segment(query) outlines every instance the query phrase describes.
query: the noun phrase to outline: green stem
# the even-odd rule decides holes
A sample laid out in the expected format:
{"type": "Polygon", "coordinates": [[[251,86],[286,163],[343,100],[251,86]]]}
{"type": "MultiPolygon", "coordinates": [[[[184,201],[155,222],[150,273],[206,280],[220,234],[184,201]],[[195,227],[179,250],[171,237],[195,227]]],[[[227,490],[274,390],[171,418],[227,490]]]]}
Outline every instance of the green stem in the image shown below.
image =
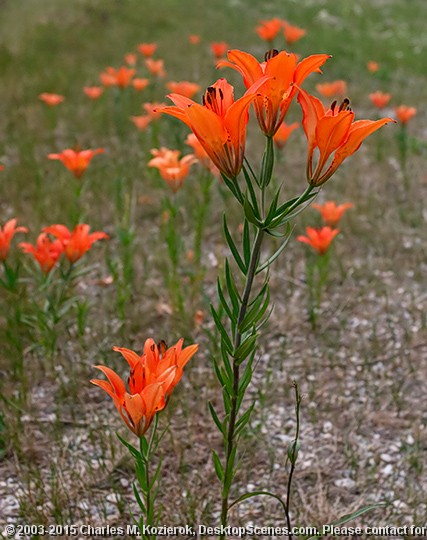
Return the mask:
{"type": "MultiPolygon", "coordinates": [[[[238,408],[239,374],[239,364],[235,358],[233,361],[233,390],[226,442],[226,458],[224,479],[223,484],[221,518],[221,525],[226,528],[228,521],[229,499],[229,493],[234,472],[234,460],[235,430],[238,408]]],[[[257,266],[258,264],[264,233],[263,229],[258,229],[256,235],[252,251],[244,290],[238,316],[237,327],[233,346],[235,352],[240,346],[242,335],[238,328],[244,319],[247,309],[257,266]]],[[[222,533],[219,538],[222,540],[226,537],[222,533]]]]}
{"type": "Polygon", "coordinates": [[[295,391],[296,409],[296,433],[291,452],[291,467],[288,479],[287,488],[286,504],[285,505],[286,511],[287,527],[289,532],[288,536],[289,540],[292,540],[293,536],[291,532],[292,528],[290,518],[290,512],[289,514],[291,491],[292,481],[296,463],[298,448],[298,444],[300,428],[300,417],[299,413],[300,409],[301,397],[297,383],[293,380],[293,384],[295,391]]]}

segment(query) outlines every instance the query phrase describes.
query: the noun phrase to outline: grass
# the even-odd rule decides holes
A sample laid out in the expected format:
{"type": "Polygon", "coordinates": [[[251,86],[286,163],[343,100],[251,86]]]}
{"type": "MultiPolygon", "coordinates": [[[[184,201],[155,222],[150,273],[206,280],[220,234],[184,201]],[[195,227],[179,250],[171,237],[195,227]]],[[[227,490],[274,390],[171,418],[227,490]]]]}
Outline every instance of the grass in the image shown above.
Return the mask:
{"type": "MultiPolygon", "coordinates": [[[[141,103],[165,96],[161,81],[140,94],[131,93],[125,98],[108,90],[98,102],[88,102],[81,87],[98,82],[98,75],[107,65],[120,66],[123,55],[145,40],[159,43],[158,57],[164,58],[169,80],[195,80],[205,87],[220,76],[227,76],[242,91],[240,80],[231,70],[215,71],[208,44],[220,40],[263,57],[265,46],[253,31],[259,20],[279,16],[307,29],[307,36],[294,47],[302,56],[323,51],[334,55],[324,68],[323,80],[346,79],[357,118],[375,117],[367,95],[378,88],[393,93],[393,103],[418,106],[418,113],[408,126],[413,146],[408,163],[410,186],[404,190],[394,126],[372,136],[326,186],[320,198],[355,203],[344,219],[336,243],[330,278],[322,301],[318,329],[312,333],[307,314],[308,291],[305,282],[305,247],[294,241],[271,275],[275,312],[264,332],[253,392],[258,404],[246,439],[237,485],[282,491],[286,488],[285,453],[295,430],[291,383],[296,378],[303,390],[301,454],[297,465],[294,522],[305,525],[325,523],[367,502],[389,500],[388,507],[361,519],[366,524],[423,525],[427,519],[425,461],[427,409],[424,387],[427,372],[425,203],[427,186],[423,162],[426,154],[424,92],[427,5],[422,1],[300,2],[136,1],[11,0],[2,2],[0,65],[3,75],[0,90],[0,162],[6,166],[0,178],[1,224],[15,216],[30,229],[31,242],[42,227],[59,222],[71,226],[77,209],[93,230],[105,230],[112,237],[108,243],[96,245],[87,257],[89,272],[79,279],[73,291],[82,304],[57,325],[57,344],[50,358],[39,345],[39,334],[21,322],[20,316],[33,312],[34,289],[30,282],[18,295],[2,293],[0,324],[3,347],[0,356],[1,388],[0,441],[0,512],[5,522],[120,524],[131,522],[133,470],[113,432],[126,434],[111,403],[87,382],[94,376],[93,364],[107,364],[123,374],[123,364],[110,349],[114,345],[140,349],[146,336],[173,343],[182,335],[201,346],[161,420],[169,426],[163,446],[165,475],[161,497],[169,524],[217,522],[219,489],[210,459],[210,448],[220,452],[220,442],[213,430],[205,402],[220,400],[209,359],[216,344],[207,334],[214,331],[208,313],[209,300],[216,302],[215,278],[225,256],[220,226],[224,209],[235,233],[240,222],[224,189],[214,185],[203,245],[204,282],[201,294],[193,294],[192,285],[193,213],[201,198],[195,168],[177,196],[182,291],[186,297],[185,316],[173,310],[165,279],[168,262],[162,229],[163,199],[170,195],[154,170],[147,167],[149,149],[158,143],[190,151],[183,143],[187,131],[171,119],[162,118],[155,129],[140,134],[127,117],[140,113],[141,103]],[[81,200],[76,199],[76,180],[58,163],[47,160],[46,155],[77,143],[86,148],[106,147],[106,154],[96,157],[86,172],[81,200]],[[67,100],[57,109],[47,110],[36,96],[46,90],[65,94],[67,100]],[[377,75],[368,74],[365,63],[373,58],[382,66],[377,75]],[[192,32],[202,35],[202,45],[192,49],[187,38],[192,32]],[[191,321],[197,309],[204,313],[204,322],[198,326],[191,321]],[[384,160],[376,161],[376,147],[382,138],[384,160]]],[[[304,182],[305,152],[302,130],[293,134],[275,173],[287,193],[296,194],[304,182]]],[[[252,499],[234,510],[232,523],[283,524],[279,509],[267,501],[252,499]]],[[[320,220],[313,209],[297,218],[295,234],[320,220]]],[[[255,164],[260,155],[255,124],[250,124],[248,147],[255,164]]],[[[30,260],[15,249],[10,260],[23,262],[21,274],[27,280],[33,273],[30,260]]],[[[300,119],[296,104],[288,118],[300,119]]],[[[305,86],[314,92],[313,76],[305,86]]]]}

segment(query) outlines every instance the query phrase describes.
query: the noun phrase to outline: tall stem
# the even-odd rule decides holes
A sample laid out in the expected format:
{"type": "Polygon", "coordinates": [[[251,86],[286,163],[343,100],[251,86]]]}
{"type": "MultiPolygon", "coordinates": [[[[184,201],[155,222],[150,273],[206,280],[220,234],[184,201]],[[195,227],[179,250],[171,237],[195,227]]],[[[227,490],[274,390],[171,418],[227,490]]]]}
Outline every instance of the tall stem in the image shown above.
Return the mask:
{"type": "MultiPolygon", "coordinates": [[[[233,359],[233,391],[226,443],[226,458],[225,471],[222,496],[221,523],[223,527],[227,527],[228,517],[229,493],[235,464],[231,461],[234,460],[235,430],[238,407],[239,374],[239,365],[236,359],[233,359]]],[[[263,229],[258,229],[255,238],[248,269],[245,286],[239,311],[236,332],[233,345],[235,352],[240,346],[242,335],[238,328],[244,319],[248,305],[251,291],[260,254],[264,233],[263,229]]],[[[221,533],[220,540],[224,539],[225,535],[221,533]]]]}

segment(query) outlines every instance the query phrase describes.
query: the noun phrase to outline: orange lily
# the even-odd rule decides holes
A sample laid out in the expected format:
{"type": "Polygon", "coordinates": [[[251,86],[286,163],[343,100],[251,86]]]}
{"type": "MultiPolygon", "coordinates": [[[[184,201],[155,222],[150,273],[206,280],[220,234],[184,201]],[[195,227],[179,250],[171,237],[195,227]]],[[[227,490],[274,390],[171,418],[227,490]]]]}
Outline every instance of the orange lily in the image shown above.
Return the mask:
{"type": "Polygon", "coordinates": [[[169,82],[164,86],[173,93],[179,94],[184,96],[188,98],[192,98],[195,94],[201,90],[201,86],[196,83],[194,83],[187,81],[180,81],[178,82],[172,81],[169,82]]]}
{"type": "Polygon", "coordinates": [[[255,30],[260,38],[266,41],[271,42],[274,40],[283,27],[284,20],[278,18],[274,18],[270,20],[262,20],[255,30]]]}
{"type": "Polygon", "coordinates": [[[155,157],[148,162],[148,166],[158,168],[161,176],[168,184],[174,193],[178,191],[182,187],[184,180],[189,175],[190,166],[198,161],[193,154],[189,154],[180,159],[179,160],[180,152],[177,150],[171,150],[164,148],[158,150],[151,150],[151,152],[155,157]]]}
{"type": "Polygon", "coordinates": [[[390,93],[386,93],[379,91],[377,91],[377,92],[369,94],[369,97],[374,106],[380,109],[384,108],[389,102],[391,98],[391,94],[390,93]]]}
{"type": "Polygon", "coordinates": [[[212,52],[216,59],[220,59],[220,58],[224,57],[229,47],[228,43],[224,42],[214,42],[210,44],[210,48],[212,52]]]}
{"type": "Polygon", "coordinates": [[[192,34],[190,35],[189,36],[189,42],[191,45],[195,45],[199,44],[201,40],[201,36],[196,34],[192,34]]]}
{"type": "Polygon", "coordinates": [[[137,46],[139,51],[143,56],[147,57],[151,57],[157,49],[157,44],[155,43],[142,43],[137,46]]]}
{"type": "Polygon", "coordinates": [[[137,55],[134,53],[127,53],[124,57],[124,59],[127,64],[131,66],[135,66],[137,62],[137,55]]]}
{"type": "Polygon", "coordinates": [[[367,64],[368,71],[372,73],[374,73],[378,71],[379,69],[379,64],[375,61],[369,61],[367,64]]]}
{"type": "Polygon", "coordinates": [[[152,75],[162,78],[166,77],[166,72],[164,68],[164,60],[160,59],[159,60],[155,60],[151,58],[146,58],[145,62],[146,66],[152,75]]]}
{"type": "Polygon", "coordinates": [[[93,100],[97,100],[102,94],[104,92],[104,88],[97,86],[93,86],[87,87],[87,86],[83,88],[83,90],[86,96],[93,100]]]}
{"type": "Polygon", "coordinates": [[[101,81],[105,86],[117,86],[123,89],[129,85],[137,70],[129,68],[126,66],[122,66],[118,69],[111,67],[107,67],[105,71],[100,75],[101,81]]]}
{"type": "Polygon", "coordinates": [[[132,121],[137,128],[138,130],[143,131],[146,129],[153,119],[150,115],[141,115],[137,116],[132,116],[130,117],[132,121]]]}
{"type": "Polygon", "coordinates": [[[48,274],[58,260],[63,250],[63,244],[58,240],[51,241],[46,233],[41,233],[36,240],[36,245],[34,246],[31,244],[22,242],[17,246],[25,253],[32,254],[34,258],[38,263],[43,273],[48,274]]]}
{"type": "Polygon", "coordinates": [[[325,224],[332,227],[336,226],[347,209],[355,207],[352,203],[346,203],[339,205],[332,201],[327,201],[323,205],[315,204],[311,205],[319,211],[325,224]]]}
{"type": "MultiPolygon", "coordinates": [[[[198,139],[204,149],[218,169],[231,179],[235,178],[240,172],[244,156],[248,110],[250,104],[256,97],[255,92],[259,85],[252,86],[241,99],[234,101],[234,88],[224,79],[220,79],[208,88],[203,97],[203,105],[198,104],[190,99],[178,94],[167,95],[176,105],[158,109],[162,112],[176,117],[188,125],[198,139]]],[[[265,81],[261,80],[260,85],[265,81]]]]}
{"type": "Polygon", "coordinates": [[[192,147],[195,155],[197,159],[203,166],[211,171],[215,175],[219,176],[219,171],[210,158],[199,141],[194,133],[187,134],[186,144],[192,147]]]}
{"type": "Polygon", "coordinates": [[[349,107],[349,100],[345,99],[339,108],[335,101],[327,111],[320,100],[300,89],[298,99],[303,111],[303,127],[308,141],[307,176],[308,183],[313,186],[320,186],[332,176],[344,160],[357,151],[365,138],[387,123],[396,121],[390,118],[384,118],[376,121],[368,120],[361,120],[354,122],[354,113],[349,107]],[[313,157],[316,147],[320,153],[316,166],[313,172],[313,157]],[[331,164],[327,166],[329,159],[332,154],[334,154],[331,164]]]}
{"type": "Polygon", "coordinates": [[[3,228],[0,226],[0,261],[5,261],[9,253],[10,245],[11,241],[16,233],[20,232],[27,233],[28,229],[22,226],[16,227],[17,219],[14,218],[6,222],[3,228]]]}
{"type": "Polygon", "coordinates": [[[310,227],[306,227],[307,236],[300,235],[297,238],[298,241],[309,244],[312,247],[321,255],[324,255],[328,250],[332,241],[339,232],[339,230],[327,226],[317,229],[310,227]]]}
{"type": "Polygon", "coordinates": [[[289,46],[290,45],[297,41],[306,35],[306,30],[303,29],[297,26],[289,24],[289,23],[285,21],[283,22],[284,36],[285,40],[289,46]]]}
{"type": "Polygon", "coordinates": [[[296,122],[289,125],[284,122],[282,122],[278,129],[273,137],[274,142],[278,148],[283,148],[292,132],[299,127],[300,124],[296,122]]]}
{"type": "Polygon", "coordinates": [[[86,149],[88,150],[82,150],[66,149],[60,153],[53,153],[48,155],[48,158],[52,160],[60,160],[68,170],[72,171],[76,178],[80,178],[87,168],[90,162],[95,155],[102,153],[105,151],[102,147],[94,150],[86,149]]]}
{"type": "Polygon", "coordinates": [[[324,97],[328,98],[336,96],[344,97],[347,92],[347,85],[346,81],[342,80],[335,80],[337,81],[321,83],[316,84],[316,90],[324,97]]]}
{"type": "Polygon", "coordinates": [[[75,263],[78,260],[92,247],[93,243],[101,239],[108,239],[109,237],[105,232],[96,232],[89,234],[90,228],[88,224],[78,224],[72,232],[65,226],[61,224],[55,224],[43,229],[43,233],[49,233],[56,237],[62,244],[65,255],[71,263],[75,263]]]}
{"type": "Polygon", "coordinates": [[[132,82],[132,86],[133,86],[135,90],[140,91],[144,90],[149,84],[149,80],[146,78],[134,78],[132,82]]]}
{"type": "Polygon", "coordinates": [[[105,374],[108,381],[96,379],[89,381],[104,390],[111,397],[122,418],[131,431],[140,437],[147,431],[156,413],[164,408],[173,389],[182,377],[184,366],[197,351],[198,345],[192,345],[182,350],[183,339],[179,340],[175,346],[168,349],[163,341],[157,347],[153,339],[149,339],[145,342],[144,351],[141,356],[129,349],[118,347],[112,347],[115,351],[120,352],[130,366],[130,375],[128,379],[129,389],[128,393],[122,379],[110,368],[103,366],[94,366],[105,374]]]}
{"type": "Polygon", "coordinates": [[[266,54],[266,62],[260,63],[251,54],[238,50],[230,50],[228,54],[228,60],[221,60],[216,67],[228,66],[236,70],[243,76],[244,84],[248,88],[263,77],[269,77],[266,81],[258,90],[259,97],[254,101],[254,105],[259,124],[265,135],[269,137],[274,135],[282,123],[293,99],[297,92],[297,86],[301,84],[309,74],[315,71],[320,72],[320,67],[330,56],[325,54],[313,55],[306,58],[297,64],[297,58],[295,54],[284,51],[280,52],[274,50],[266,54]]]}
{"type": "Polygon", "coordinates": [[[49,106],[52,107],[56,106],[61,103],[65,100],[65,97],[61,95],[53,93],[42,93],[38,96],[41,101],[42,101],[49,106]]]}
{"type": "Polygon", "coordinates": [[[394,109],[396,115],[400,123],[404,125],[408,123],[410,119],[415,116],[417,110],[415,107],[411,107],[404,105],[400,105],[394,109]]]}

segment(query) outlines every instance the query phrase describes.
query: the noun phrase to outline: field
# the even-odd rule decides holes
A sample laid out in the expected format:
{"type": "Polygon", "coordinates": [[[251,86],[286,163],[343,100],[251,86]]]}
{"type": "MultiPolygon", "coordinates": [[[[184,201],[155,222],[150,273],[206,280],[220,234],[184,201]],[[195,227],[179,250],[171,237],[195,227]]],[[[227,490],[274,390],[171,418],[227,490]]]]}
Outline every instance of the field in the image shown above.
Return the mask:
{"type": "MultiPolygon", "coordinates": [[[[0,270],[0,525],[126,527],[139,512],[133,491],[134,463],[115,433],[136,445],[137,438],[125,427],[111,399],[89,380],[104,377],[93,366],[107,365],[125,379],[126,364],[113,345],[141,352],[147,337],[173,345],[181,338],[199,347],[158,421],[164,433],[155,460],[163,459],[157,504],[162,510],[161,524],[218,526],[221,512],[221,485],[212,458],[212,449],[224,460],[223,443],[207,404],[222,412],[221,384],[215,374],[214,359],[221,357],[220,339],[209,305],[219,306],[217,280],[232,259],[222,227],[224,213],[232,236],[240,244],[244,231],[244,213],[223,180],[196,162],[175,194],[153,165],[151,150],[167,147],[189,155],[188,127],[165,113],[151,118],[147,127],[139,130],[130,117],[153,114],[142,104],[171,104],[165,82],[189,80],[201,86],[193,98],[199,104],[206,88],[222,76],[235,86],[236,99],[246,92],[239,72],[226,67],[216,70],[210,43],[223,41],[262,60],[269,46],[254,30],[261,20],[280,18],[306,30],[306,35],[289,47],[303,59],[312,54],[332,54],[319,73],[309,75],[301,86],[329,106],[333,98],[321,97],[315,84],[344,79],[350,103],[357,119],[397,118],[394,107],[403,104],[418,109],[411,121],[390,123],[376,132],[320,188],[315,202],[353,203],[339,222],[339,231],[325,257],[296,239],[309,227],[322,226],[320,212],[309,207],[292,221],[292,234],[286,248],[268,271],[272,313],[257,339],[253,375],[244,400],[245,407],[255,406],[239,439],[238,466],[230,493],[233,500],[247,492],[267,491],[286,497],[290,468],[288,449],[297,428],[293,380],[301,391],[298,457],[293,475],[290,511],[293,526],[321,526],[364,506],[384,503],[350,522],[355,526],[427,527],[427,287],[427,170],[426,97],[427,5],[424,0],[297,1],[107,0],[0,0],[0,115],[0,227],[13,218],[29,231],[18,233],[0,270]],[[63,258],[46,273],[17,244],[34,243],[43,228],[62,223],[71,230],[80,222],[106,234],[74,265],[63,258]],[[100,75],[108,66],[121,67],[130,52],[137,56],[127,60],[136,77],[149,79],[146,88],[106,86],[98,99],[91,99],[82,91],[85,86],[100,86],[100,75]],[[46,157],[67,149],[101,149],[78,179],[59,161],[46,157]],[[155,59],[164,59],[165,77],[151,74],[137,45],[156,42],[155,59]],[[391,93],[391,101],[379,111],[368,96],[376,90],[391,93]],[[66,97],[58,106],[49,106],[37,97],[46,91],[66,97]],[[200,43],[190,43],[189,35],[200,35],[200,43]],[[378,69],[367,69],[370,61],[378,62],[378,69]],[[324,275],[312,274],[323,264],[324,275]]],[[[306,187],[307,140],[300,125],[281,149],[277,148],[269,202],[280,184],[283,201],[299,195],[306,187]]],[[[262,496],[247,499],[229,510],[230,525],[287,526],[278,501],[262,496]]],[[[263,155],[264,139],[251,106],[245,155],[256,172],[263,155]]],[[[279,248],[281,239],[269,235],[262,248],[261,261],[279,248]]],[[[285,121],[301,123],[301,109],[295,98],[285,121]]],[[[390,538],[423,538],[427,535],[402,530],[390,538]]],[[[23,537],[40,538],[40,531],[22,529],[23,537]]],[[[274,41],[279,50],[286,48],[282,37],[274,41]]],[[[94,532],[80,537],[105,537],[94,532]]],[[[227,312],[219,315],[226,327],[227,312]]]]}

